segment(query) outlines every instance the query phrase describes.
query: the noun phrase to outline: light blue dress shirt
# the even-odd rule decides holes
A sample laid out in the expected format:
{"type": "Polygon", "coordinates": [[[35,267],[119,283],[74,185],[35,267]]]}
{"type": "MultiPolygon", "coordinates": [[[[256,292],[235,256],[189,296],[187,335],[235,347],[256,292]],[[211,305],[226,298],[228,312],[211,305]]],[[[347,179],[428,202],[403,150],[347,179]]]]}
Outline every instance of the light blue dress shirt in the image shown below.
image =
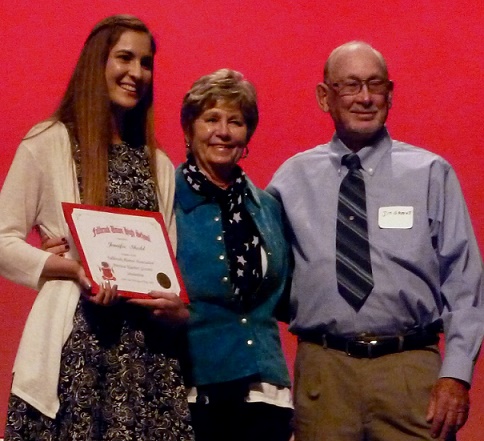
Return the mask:
{"type": "Polygon", "coordinates": [[[335,265],[335,244],[336,220],[339,186],[348,170],[341,163],[342,156],[351,152],[335,134],[331,142],[298,154],[286,161],[274,176],[267,190],[282,202],[287,218],[295,262],[291,294],[292,317],[290,330],[296,334],[306,331],[326,332],[344,336],[353,336],[363,333],[378,335],[396,335],[442,320],[446,339],[445,357],[440,375],[470,381],[483,334],[482,283],[482,262],[466,206],[457,177],[449,163],[437,155],[423,149],[391,139],[385,130],[378,142],[359,151],[366,188],[368,224],[374,288],[362,308],[357,312],[338,294],[335,265]]]}

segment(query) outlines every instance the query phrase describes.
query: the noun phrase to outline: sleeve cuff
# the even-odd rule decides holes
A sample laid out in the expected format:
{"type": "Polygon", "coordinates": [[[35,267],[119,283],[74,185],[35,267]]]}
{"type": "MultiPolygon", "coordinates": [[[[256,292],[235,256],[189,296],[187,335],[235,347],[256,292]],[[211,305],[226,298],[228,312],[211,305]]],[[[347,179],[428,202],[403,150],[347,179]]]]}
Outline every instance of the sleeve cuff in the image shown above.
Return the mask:
{"type": "Polygon", "coordinates": [[[444,357],[442,366],[440,372],[439,376],[440,378],[444,377],[455,378],[466,382],[470,385],[471,384],[473,372],[475,364],[475,360],[469,359],[466,355],[462,354],[457,356],[449,354],[444,357]]]}

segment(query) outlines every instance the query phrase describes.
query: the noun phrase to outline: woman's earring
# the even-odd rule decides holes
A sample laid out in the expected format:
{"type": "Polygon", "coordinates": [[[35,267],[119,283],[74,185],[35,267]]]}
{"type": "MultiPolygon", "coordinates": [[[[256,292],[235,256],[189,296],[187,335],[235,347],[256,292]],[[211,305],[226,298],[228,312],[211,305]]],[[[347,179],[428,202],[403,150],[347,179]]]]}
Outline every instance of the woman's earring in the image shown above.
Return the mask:
{"type": "Polygon", "coordinates": [[[241,157],[243,159],[247,158],[249,154],[249,149],[247,145],[244,148],[243,153],[241,157]]]}

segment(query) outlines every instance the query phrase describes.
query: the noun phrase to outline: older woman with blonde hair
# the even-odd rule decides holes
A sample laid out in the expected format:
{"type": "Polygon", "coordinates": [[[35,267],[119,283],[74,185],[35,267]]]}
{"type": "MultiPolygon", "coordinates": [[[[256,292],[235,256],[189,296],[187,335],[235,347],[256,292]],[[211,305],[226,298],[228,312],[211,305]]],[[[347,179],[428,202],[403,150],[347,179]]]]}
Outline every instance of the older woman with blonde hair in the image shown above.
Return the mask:
{"type": "Polygon", "coordinates": [[[63,99],[53,117],[33,128],[18,149],[0,195],[0,275],[39,290],[25,327],[15,362],[5,440],[133,440],[192,439],[188,408],[177,356],[171,347],[176,336],[171,323],[185,321],[189,314],[177,295],[157,294],[154,302],[163,302],[168,308],[157,308],[155,314],[170,321],[170,326],[156,319],[151,310],[124,302],[116,302],[116,287],[104,285],[97,295],[89,295],[90,284],[69,238],[62,247],[66,258],[30,246],[25,239],[35,225],[50,237],[70,238],[60,204],[64,201],[162,212],[173,242],[176,238],[173,211],[174,182],[173,167],[167,156],[156,147],[153,126],[153,61],[156,45],[146,25],[135,17],[120,15],[106,18],[97,24],[87,38],[63,99]]]}
{"type": "Polygon", "coordinates": [[[177,258],[190,300],[190,315],[188,333],[190,362],[189,371],[191,390],[189,396],[192,419],[197,441],[285,441],[290,438],[292,409],[289,377],[281,345],[275,313],[286,289],[290,261],[289,250],[284,237],[281,207],[273,197],[253,184],[237,163],[248,154],[248,143],[258,124],[258,112],[255,88],[237,71],[221,69],[196,81],[183,99],[181,118],[187,149],[187,161],[177,169],[175,204],[178,239],[177,258]]]}

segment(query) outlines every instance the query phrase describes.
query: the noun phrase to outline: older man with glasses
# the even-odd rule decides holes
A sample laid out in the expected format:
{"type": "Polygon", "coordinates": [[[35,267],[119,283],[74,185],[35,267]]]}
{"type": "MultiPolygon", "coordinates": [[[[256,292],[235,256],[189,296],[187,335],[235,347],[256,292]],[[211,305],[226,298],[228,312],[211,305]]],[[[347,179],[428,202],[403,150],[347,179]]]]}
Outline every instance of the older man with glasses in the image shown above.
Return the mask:
{"type": "Polygon", "coordinates": [[[284,204],[295,261],[291,295],[292,318],[290,328],[299,338],[295,375],[296,439],[303,441],[335,441],[370,440],[393,441],[451,439],[467,419],[469,407],[468,391],[483,332],[482,287],[482,262],[464,199],[456,175],[449,163],[439,156],[423,149],[391,139],[385,124],[392,101],[394,88],[383,56],[367,43],[354,41],[335,48],[326,62],[323,82],[316,87],[319,106],[333,118],[336,132],[329,143],[301,153],[290,159],[278,169],[268,189],[284,204]],[[445,335],[445,355],[443,361],[437,344],[442,330],[445,335]]]}

